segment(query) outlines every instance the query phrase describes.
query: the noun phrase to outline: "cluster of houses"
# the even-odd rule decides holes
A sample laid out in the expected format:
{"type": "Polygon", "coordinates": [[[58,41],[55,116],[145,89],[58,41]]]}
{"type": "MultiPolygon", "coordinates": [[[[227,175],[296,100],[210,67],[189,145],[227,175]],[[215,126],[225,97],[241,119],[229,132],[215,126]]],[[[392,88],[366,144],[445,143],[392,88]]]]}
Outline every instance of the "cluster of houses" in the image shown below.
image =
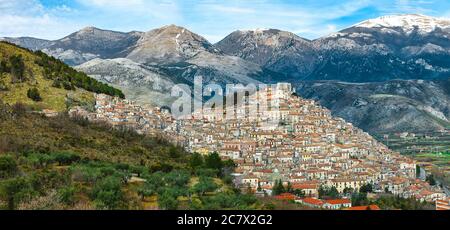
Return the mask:
{"type": "MultiPolygon", "coordinates": [[[[217,152],[224,159],[232,159],[236,164],[235,183],[239,187],[271,195],[275,181],[281,180],[285,185],[290,184],[291,188],[302,190],[308,198],[299,202],[307,203],[318,197],[318,191],[321,186],[334,187],[341,193],[359,190],[362,185],[372,184],[374,192],[383,193],[387,192],[406,197],[414,197],[421,200],[432,201],[445,198],[445,194],[437,187],[432,187],[427,183],[416,179],[416,163],[411,159],[392,151],[366,133],[340,118],[332,117],[330,111],[320,106],[312,100],[306,100],[296,96],[290,84],[283,83],[262,89],[246,98],[242,104],[237,104],[231,109],[220,106],[208,110],[194,111],[191,115],[175,120],[169,112],[158,108],[147,108],[137,105],[132,102],[97,94],[96,112],[91,113],[79,108],[72,109],[70,113],[87,117],[91,120],[106,121],[114,125],[124,125],[132,128],[141,133],[166,135],[173,141],[191,152],[206,154],[217,152]]],[[[338,206],[346,208],[345,204],[322,203],[322,206],[332,209],[338,206]]]]}

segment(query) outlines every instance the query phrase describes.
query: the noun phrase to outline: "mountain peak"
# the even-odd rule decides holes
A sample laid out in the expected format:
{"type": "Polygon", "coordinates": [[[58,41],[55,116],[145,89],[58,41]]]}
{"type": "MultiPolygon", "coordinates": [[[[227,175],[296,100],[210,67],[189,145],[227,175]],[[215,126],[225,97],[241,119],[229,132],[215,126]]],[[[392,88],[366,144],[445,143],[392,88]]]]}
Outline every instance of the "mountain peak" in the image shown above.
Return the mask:
{"type": "Polygon", "coordinates": [[[221,53],[214,46],[201,36],[190,31],[183,27],[172,24],[156,29],[150,31],[146,33],[141,37],[132,53],[129,54],[128,58],[141,62],[158,62],[163,61],[176,62],[186,60],[201,52],[221,53]]]}
{"type": "Polygon", "coordinates": [[[95,31],[97,31],[101,30],[93,26],[88,26],[86,27],[85,27],[78,31],[78,33],[91,33],[95,31]]]}
{"type": "Polygon", "coordinates": [[[431,32],[437,28],[446,28],[450,27],[450,20],[448,19],[437,18],[420,14],[402,14],[400,15],[394,15],[382,16],[374,19],[370,19],[362,22],[355,25],[355,27],[371,28],[394,27],[400,27],[407,31],[410,31],[416,28],[423,32],[431,32]]]}

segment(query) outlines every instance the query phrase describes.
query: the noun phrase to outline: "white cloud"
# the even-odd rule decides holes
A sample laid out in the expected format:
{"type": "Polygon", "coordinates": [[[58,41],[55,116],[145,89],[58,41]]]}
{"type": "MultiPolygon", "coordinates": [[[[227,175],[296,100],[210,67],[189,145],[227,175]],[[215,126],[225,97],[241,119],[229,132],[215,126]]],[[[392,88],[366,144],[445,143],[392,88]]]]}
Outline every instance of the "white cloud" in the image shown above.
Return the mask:
{"type": "Polygon", "coordinates": [[[194,14],[202,18],[208,18],[201,23],[203,24],[195,25],[194,31],[207,31],[208,36],[204,36],[212,42],[216,42],[232,31],[240,29],[265,28],[273,28],[285,30],[293,32],[308,38],[316,38],[336,31],[337,27],[332,21],[341,17],[348,16],[369,5],[370,1],[366,0],[358,1],[345,2],[334,4],[311,5],[303,4],[278,4],[268,1],[249,0],[247,1],[230,1],[218,3],[215,1],[202,3],[193,7],[194,14]]]}
{"type": "MultiPolygon", "coordinates": [[[[53,16],[50,11],[46,12],[43,6],[37,0],[0,0],[0,37],[7,37],[30,36],[49,39],[56,39],[74,31],[77,27],[76,23],[65,23],[63,19],[53,16]]],[[[69,10],[67,6],[65,10],[69,10]]]]}

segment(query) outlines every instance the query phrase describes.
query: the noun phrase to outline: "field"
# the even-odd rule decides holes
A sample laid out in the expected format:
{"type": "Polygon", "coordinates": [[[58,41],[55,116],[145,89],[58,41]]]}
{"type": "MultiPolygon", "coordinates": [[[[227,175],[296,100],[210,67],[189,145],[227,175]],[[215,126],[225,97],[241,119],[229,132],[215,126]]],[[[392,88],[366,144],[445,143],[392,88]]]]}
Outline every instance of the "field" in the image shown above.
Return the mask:
{"type": "Polygon", "coordinates": [[[441,133],[428,133],[409,135],[403,138],[396,135],[391,135],[387,138],[385,137],[377,138],[393,150],[402,153],[400,154],[411,156],[420,161],[434,164],[440,167],[443,167],[447,169],[450,167],[450,133],[441,133]]]}
{"type": "Polygon", "coordinates": [[[426,133],[409,135],[403,138],[397,135],[389,135],[389,137],[378,137],[378,139],[392,149],[406,155],[413,157],[427,172],[433,174],[440,179],[440,181],[449,186],[450,170],[450,131],[437,133],[426,133]]]}

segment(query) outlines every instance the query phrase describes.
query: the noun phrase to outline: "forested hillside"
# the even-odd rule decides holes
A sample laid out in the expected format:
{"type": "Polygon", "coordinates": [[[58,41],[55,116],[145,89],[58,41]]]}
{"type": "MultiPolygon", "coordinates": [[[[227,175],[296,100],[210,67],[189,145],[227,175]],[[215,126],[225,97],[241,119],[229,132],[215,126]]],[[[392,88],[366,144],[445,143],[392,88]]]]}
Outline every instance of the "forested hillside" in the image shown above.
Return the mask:
{"type": "Polygon", "coordinates": [[[124,94],[119,90],[98,81],[81,72],[78,72],[61,61],[47,55],[41,51],[34,52],[6,42],[0,42],[0,97],[5,103],[12,104],[19,102],[31,106],[36,110],[49,109],[59,111],[64,111],[69,107],[75,105],[92,105],[95,101],[92,93],[101,93],[124,98],[124,94]]]}

